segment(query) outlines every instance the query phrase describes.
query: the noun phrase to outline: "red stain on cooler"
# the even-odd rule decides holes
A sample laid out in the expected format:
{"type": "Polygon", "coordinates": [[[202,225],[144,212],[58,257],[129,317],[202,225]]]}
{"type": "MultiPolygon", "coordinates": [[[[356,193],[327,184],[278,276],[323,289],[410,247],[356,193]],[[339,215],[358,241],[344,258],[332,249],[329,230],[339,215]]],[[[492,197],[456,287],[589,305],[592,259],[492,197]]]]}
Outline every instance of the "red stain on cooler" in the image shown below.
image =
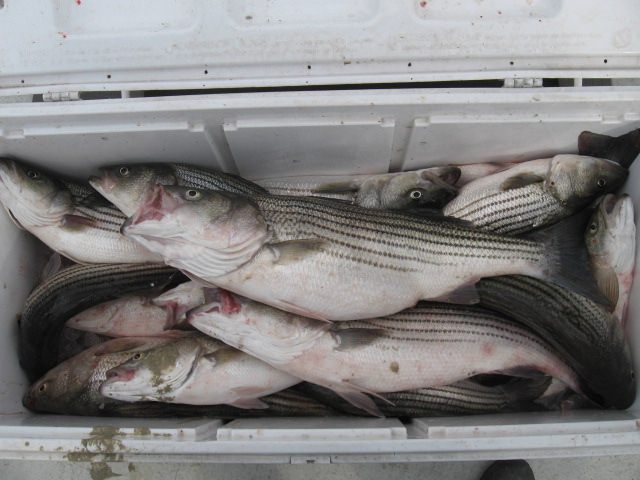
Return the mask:
{"type": "Polygon", "coordinates": [[[65,32],[59,31],[58,34],[62,36],[62,37],[66,39],[67,38],[67,34],[65,32]]]}
{"type": "Polygon", "coordinates": [[[428,2],[425,0],[423,0],[419,2],[420,7],[424,8],[426,7],[428,2]]]}
{"type": "Polygon", "coordinates": [[[81,5],[82,1],[83,0],[75,0],[77,5],[81,5]]]}

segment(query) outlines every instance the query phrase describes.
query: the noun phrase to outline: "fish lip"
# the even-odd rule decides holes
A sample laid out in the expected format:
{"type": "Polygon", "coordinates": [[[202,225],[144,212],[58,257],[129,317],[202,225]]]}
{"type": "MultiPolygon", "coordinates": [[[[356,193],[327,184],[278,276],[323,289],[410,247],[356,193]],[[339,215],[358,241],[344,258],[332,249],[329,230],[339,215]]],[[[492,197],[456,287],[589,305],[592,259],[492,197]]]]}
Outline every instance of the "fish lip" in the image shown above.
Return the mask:
{"type": "Polygon", "coordinates": [[[90,176],[88,180],[91,186],[95,189],[101,193],[110,194],[117,185],[117,183],[112,174],[105,168],[100,168],[99,170],[101,174],[99,175],[94,175],[90,176]]]}

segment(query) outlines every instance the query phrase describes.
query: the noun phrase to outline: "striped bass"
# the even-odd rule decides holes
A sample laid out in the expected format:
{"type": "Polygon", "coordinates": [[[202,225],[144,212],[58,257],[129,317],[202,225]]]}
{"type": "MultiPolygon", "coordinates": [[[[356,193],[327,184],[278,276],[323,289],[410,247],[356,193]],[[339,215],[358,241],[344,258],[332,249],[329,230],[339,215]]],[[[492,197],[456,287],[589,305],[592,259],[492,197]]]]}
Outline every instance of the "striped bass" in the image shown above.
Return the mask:
{"type": "Polygon", "coordinates": [[[488,231],[513,235],[544,227],[572,214],[589,203],[598,196],[618,189],[624,182],[628,174],[626,169],[609,160],[577,155],[557,155],[552,158],[534,160],[517,164],[508,169],[471,182],[461,188],[458,194],[443,210],[444,215],[468,221],[476,227],[488,231]]]}
{"type": "MultiPolygon", "coordinates": [[[[540,409],[533,402],[543,394],[551,381],[551,377],[541,377],[534,379],[513,379],[503,384],[492,386],[485,386],[470,380],[464,380],[450,385],[382,394],[372,399],[382,414],[389,417],[415,417],[486,414],[536,410],[540,409]]],[[[306,382],[301,382],[295,389],[321,401],[339,411],[354,415],[362,415],[363,411],[355,407],[327,388],[306,382]]]]}
{"type": "Polygon", "coordinates": [[[27,298],[20,318],[19,329],[19,362],[31,380],[42,375],[58,363],[58,351],[60,347],[60,335],[66,321],[75,314],[101,302],[151,289],[159,290],[184,280],[184,276],[172,268],[164,265],[148,264],[118,264],[114,265],[80,265],[67,268],[60,271],[35,288],[27,298]]]}
{"type": "Polygon", "coordinates": [[[574,228],[571,220],[524,240],[480,231],[439,217],[429,218],[403,212],[369,209],[321,198],[265,195],[251,198],[228,193],[157,185],[153,194],[123,226],[123,233],[164,258],[166,263],[182,270],[192,277],[282,309],[313,318],[328,320],[349,320],[388,315],[412,306],[425,299],[466,303],[478,301],[473,285],[481,277],[519,273],[552,280],[587,292],[598,292],[590,283],[583,242],[583,231],[574,228]]]}
{"type": "Polygon", "coordinates": [[[589,222],[585,236],[585,240],[595,278],[601,290],[614,307],[614,315],[620,322],[624,329],[629,299],[633,282],[635,266],[636,236],[633,201],[629,196],[625,195],[618,197],[609,193],[600,200],[589,222]]]}
{"type": "Polygon", "coordinates": [[[258,359],[198,332],[192,332],[174,340],[135,353],[130,359],[106,373],[106,380],[99,389],[102,396],[125,401],[152,401],[198,405],[228,404],[240,408],[269,408],[260,398],[290,387],[300,382],[298,378],[275,368],[258,359]]]}
{"type": "Polygon", "coordinates": [[[89,182],[93,188],[123,212],[127,217],[132,215],[156,184],[184,186],[248,195],[258,195],[268,193],[265,189],[250,181],[237,176],[214,170],[183,164],[150,164],[122,165],[102,168],[100,175],[90,177],[89,182]]]}
{"type": "Polygon", "coordinates": [[[600,404],[620,408],[627,408],[633,403],[636,393],[636,383],[631,353],[620,324],[611,314],[587,298],[547,282],[524,276],[503,276],[483,279],[477,284],[481,305],[508,316],[529,328],[555,348],[560,356],[573,368],[583,381],[583,391],[600,404]]]}
{"type": "Polygon", "coordinates": [[[440,208],[455,196],[458,191],[453,186],[460,176],[460,168],[452,167],[434,167],[411,171],[372,175],[313,176],[286,177],[255,180],[272,194],[298,196],[317,196],[338,199],[369,208],[400,209],[408,209],[426,206],[440,208]]]}
{"type": "Polygon", "coordinates": [[[100,388],[107,377],[107,372],[129,360],[135,355],[171,340],[175,333],[171,332],[159,337],[116,338],[90,348],[50,370],[30,387],[23,399],[23,405],[31,411],[63,414],[101,416],[139,417],[147,418],[160,417],[190,417],[203,416],[230,419],[244,417],[263,417],[267,411],[269,416],[327,416],[336,413],[332,409],[302,393],[289,389],[260,399],[269,409],[241,409],[225,405],[194,405],[170,404],[147,401],[131,403],[112,399],[100,394],[100,388]]]}
{"type": "Polygon", "coordinates": [[[447,385],[479,374],[536,370],[554,376],[579,392],[578,380],[573,371],[559,359],[546,343],[528,330],[497,314],[475,307],[441,304],[421,304],[416,307],[388,317],[329,324],[282,311],[220,289],[219,300],[193,310],[186,320],[197,329],[301,379],[329,388],[354,405],[374,415],[380,415],[380,411],[366,393],[384,393],[447,385]]]}
{"type": "Polygon", "coordinates": [[[0,164],[0,201],[12,219],[17,225],[33,234],[53,250],[78,263],[140,263],[161,261],[159,257],[121,235],[120,227],[126,218],[118,209],[97,195],[85,195],[86,189],[80,186],[65,187],[73,183],[59,181],[34,168],[9,159],[1,159],[0,164]]]}

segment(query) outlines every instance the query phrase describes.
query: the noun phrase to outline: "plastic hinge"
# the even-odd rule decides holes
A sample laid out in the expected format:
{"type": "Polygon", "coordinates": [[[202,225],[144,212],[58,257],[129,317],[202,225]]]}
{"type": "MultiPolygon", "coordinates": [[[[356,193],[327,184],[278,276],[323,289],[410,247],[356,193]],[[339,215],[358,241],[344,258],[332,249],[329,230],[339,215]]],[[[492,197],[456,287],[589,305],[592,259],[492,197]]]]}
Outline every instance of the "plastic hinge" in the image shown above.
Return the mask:
{"type": "Polygon", "coordinates": [[[543,82],[542,78],[505,78],[504,81],[503,87],[510,88],[535,88],[543,86],[543,82]]]}
{"type": "Polygon", "coordinates": [[[80,100],[80,95],[78,91],[66,91],[64,92],[47,92],[42,95],[43,102],[48,102],[69,101],[80,100]]]}

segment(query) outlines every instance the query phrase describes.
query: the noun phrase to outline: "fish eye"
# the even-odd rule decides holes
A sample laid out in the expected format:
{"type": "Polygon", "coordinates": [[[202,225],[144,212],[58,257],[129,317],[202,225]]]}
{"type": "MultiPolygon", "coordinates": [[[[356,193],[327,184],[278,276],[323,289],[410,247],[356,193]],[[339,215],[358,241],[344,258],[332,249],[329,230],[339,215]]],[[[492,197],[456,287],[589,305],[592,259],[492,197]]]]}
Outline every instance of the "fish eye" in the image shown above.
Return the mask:
{"type": "Polygon", "coordinates": [[[132,359],[135,360],[140,360],[142,357],[143,356],[142,353],[137,353],[133,355],[132,359]]]}
{"type": "Polygon", "coordinates": [[[26,174],[29,178],[33,179],[37,179],[41,176],[40,175],[37,171],[33,170],[27,170],[26,174]]]}
{"type": "Polygon", "coordinates": [[[187,199],[192,200],[197,199],[199,198],[201,194],[196,190],[188,190],[187,189],[186,194],[187,199]]]}
{"type": "Polygon", "coordinates": [[[42,383],[38,388],[38,392],[40,393],[44,393],[47,389],[47,383],[42,383]]]}
{"type": "Polygon", "coordinates": [[[597,223],[594,222],[589,225],[589,231],[592,232],[596,232],[598,228],[598,227],[597,223]]]}
{"type": "Polygon", "coordinates": [[[418,199],[422,198],[423,194],[424,193],[420,190],[413,190],[409,192],[409,197],[414,200],[418,200],[418,199]]]}
{"type": "Polygon", "coordinates": [[[607,181],[606,178],[602,177],[597,180],[597,186],[601,188],[605,187],[607,185],[607,181]]]}
{"type": "Polygon", "coordinates": [[[130,172],[129,168],[124,166],[122,167],[120,167],[119,172],[120,175],[124,177],[128,176],[130,172]]]}

